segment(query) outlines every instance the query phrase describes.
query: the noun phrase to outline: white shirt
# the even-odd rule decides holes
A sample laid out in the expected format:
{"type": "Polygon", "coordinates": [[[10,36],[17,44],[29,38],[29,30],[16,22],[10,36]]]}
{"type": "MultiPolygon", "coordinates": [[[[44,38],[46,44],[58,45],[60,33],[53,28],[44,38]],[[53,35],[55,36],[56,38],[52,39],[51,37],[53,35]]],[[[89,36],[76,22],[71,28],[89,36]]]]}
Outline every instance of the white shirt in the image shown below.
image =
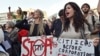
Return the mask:
{"type": "Polygon", "coordinates": [[[81,33],[79,32],[75,32],[75,30],[72,24],[71,23],[69,28],[68,31],[63,31],[61,35],[60,36],[61,38],[65,38],[74,39],[79,39],[81,37],[81,33]]]}

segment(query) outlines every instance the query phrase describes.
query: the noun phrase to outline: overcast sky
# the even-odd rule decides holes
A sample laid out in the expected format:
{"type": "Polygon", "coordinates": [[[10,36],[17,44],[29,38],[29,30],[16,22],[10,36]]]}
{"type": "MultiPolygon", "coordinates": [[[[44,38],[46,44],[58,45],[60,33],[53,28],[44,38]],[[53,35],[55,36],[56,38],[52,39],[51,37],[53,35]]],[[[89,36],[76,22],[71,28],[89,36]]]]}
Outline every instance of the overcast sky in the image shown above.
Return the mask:
{"type": "Polygon", "coordinates": [[[96,8],[98,3],[98,0],[0,0],[0,5],[1,9],[0,7],[0,13],[5,12],[9,11],[8,10],[8,6],[11,6],[11,10],[13,11],[17,9],[19,7],[20,7],[24,10],[31,8],[38,9],[40,9],[46,11],[48,15],[49,15],[53,14],[57,12],[64,7],[64,4],[70,1],[76,2],[80,7],[82,7],[80,6],[84,3],[89,3],[91,7],[92,8],[96,8]]]}

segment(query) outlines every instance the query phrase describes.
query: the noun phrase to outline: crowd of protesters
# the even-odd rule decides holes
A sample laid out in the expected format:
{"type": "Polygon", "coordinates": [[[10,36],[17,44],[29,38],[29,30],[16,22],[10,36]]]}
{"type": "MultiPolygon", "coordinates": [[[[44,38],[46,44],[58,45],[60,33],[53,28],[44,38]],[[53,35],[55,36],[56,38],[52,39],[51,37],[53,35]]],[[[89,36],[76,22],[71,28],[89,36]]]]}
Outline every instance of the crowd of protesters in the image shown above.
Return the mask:
{"type": "Polygon", "coordinates": [[[10,56],[20,56],[21,54],[21,43],[22,37],[31,36],[36,36],[49,35],[53,35],[53,36],[58,38],[61,37],[59,38],[80,39],[84,39],[86,40],[86,44],[88,44],[87,41],[87,39],[92,39],[95,41],[93,42],[95,49],[95,56],[99,56],[100,52],[100,44],[99,42],[100,40],[99,36],[100,38],[100,0],[99,1],[97,8],[98,14],[99,16],[97,16],[94,12],[93,10],[92,12],[90,5],[88,3],[84,3],[81,7],[80,9],[79,6],[74,2],[69,2],[65,4],[64,8],[59,11],[58,14],[59,18],[52,17],[54,18],[51,19],[55,19],[51,21],[49,20],[43,20],[44,16],[43,12],[41,11],[43,10],[38,9],[33,12],[29,13],[29,15],[27,15],[27,11],[22,11],[22,10],[19,6],[17,12],[15,15],[12,11],[11,13],[11,7],[8,7],[9,12],[7,14],[8,19],[16,19],[16,23],[12,22],[13,21],[8,21],[2,26],[0,26],[0,47],[2,47],[6,52],[6,54],[2,52],[0,52],[0,56],[7,56],[7,53],[10,56]],[[8,43],[7,47],[8,46],[11,46],[8,48],[6,48],[6,44],[5,46],[4,43],[8,43]]]}

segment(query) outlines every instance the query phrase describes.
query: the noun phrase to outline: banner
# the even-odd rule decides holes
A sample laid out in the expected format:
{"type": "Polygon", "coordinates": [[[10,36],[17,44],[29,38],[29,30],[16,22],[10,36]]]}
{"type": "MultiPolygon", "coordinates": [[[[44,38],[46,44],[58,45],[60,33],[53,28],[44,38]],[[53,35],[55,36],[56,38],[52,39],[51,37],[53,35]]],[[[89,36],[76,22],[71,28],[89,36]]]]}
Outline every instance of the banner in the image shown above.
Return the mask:
{"type": "Polygon", "coordinates": [[[94,56],[94,47],[92,41],[93,40],[88,40],[88,44],[85,44],[85,40],[79,39],[61,39],[63,38],[57,40],[58,47],[57,48],[58,52],[57,50],[58,54],[58,56],[94,56]]]}
{"type": "Polygon", "coordinates": [[[58,38],[54,38],[51,36],[46,36],[48,37],[44,36],[36,36],[32,37],[23,37],[22,39],[21,52],[21,56],[94,56],[94,49],[93,45],[92,40],[88,40],[88,44],[86,45],[84,44],[84,40],[80,39],[65,39],[61,38],[57,39],[58,38]]]}

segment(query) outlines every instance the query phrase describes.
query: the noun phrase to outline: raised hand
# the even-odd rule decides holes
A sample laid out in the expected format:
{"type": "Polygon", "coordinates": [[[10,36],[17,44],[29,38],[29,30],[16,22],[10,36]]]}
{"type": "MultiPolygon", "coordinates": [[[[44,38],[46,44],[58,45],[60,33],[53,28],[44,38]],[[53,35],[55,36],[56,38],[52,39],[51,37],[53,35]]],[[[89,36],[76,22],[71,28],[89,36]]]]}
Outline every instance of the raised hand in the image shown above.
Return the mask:
{"type": "Polygon", "coordinates": [[[10,13],[11,10],[11,7],[9,5],[8,9],[10,13]]]}

